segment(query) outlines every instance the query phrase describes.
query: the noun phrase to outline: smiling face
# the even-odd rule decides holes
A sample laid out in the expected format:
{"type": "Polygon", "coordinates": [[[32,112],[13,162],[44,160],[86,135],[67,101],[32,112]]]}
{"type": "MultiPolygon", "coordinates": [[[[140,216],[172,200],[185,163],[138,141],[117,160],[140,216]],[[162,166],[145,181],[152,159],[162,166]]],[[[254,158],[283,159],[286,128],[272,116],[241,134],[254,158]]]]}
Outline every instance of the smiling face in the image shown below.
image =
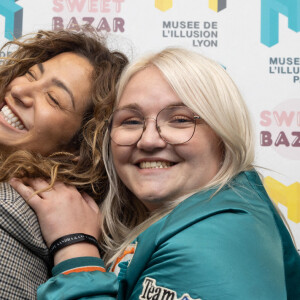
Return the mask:
{"type": "Polygon", "coordinates": [[[17,149],[28,150],[40,153],[44,155],[50,154],[56,151],[68,150],[68,145],[75,134],[80,128],[82,121],[83,115],[90,105],[91,76],[93,68],[86,58],[70,52],[66,52],[56,56],[51,59],[40,64],[35,65],[29,69],[25,75],[15,78],[8,86],[5,92],[4,100],[1,106],[0,119],[0,147],[1,145],[17,149]]]}
{"type": "Polygon", "coordinates": [[[150,211],[160,207],[164,201],[174,199],[194,191],[208,183],[216,174],[220,168],[221,158],[221,153],[219,144],[219,140],[211,128],[202,121],[197,124],[194,135],[187,143],[176,145],[167,144],[159,135],[156,129],[154,120],[159,112],[165,107],[175,105],[184,105],[169,85],[160,72],[156,67],[149,67],[134,75],[127,85],[120,99],[118,108],[133,107],[141,112],[145,118],[149,118],[146,123],[147,125],[140,140],[135,145],[129,146],[120,146],[111,140],[111,147],[115,169],[120,178],[130,191],[139,199],[143,202],[150,211]]]}

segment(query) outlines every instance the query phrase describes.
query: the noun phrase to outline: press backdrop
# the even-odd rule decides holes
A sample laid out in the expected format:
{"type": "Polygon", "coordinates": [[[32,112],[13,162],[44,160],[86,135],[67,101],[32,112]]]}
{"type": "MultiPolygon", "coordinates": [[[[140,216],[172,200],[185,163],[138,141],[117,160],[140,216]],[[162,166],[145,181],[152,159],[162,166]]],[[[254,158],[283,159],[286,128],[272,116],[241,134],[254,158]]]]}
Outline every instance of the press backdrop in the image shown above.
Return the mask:
{"type": "MultiPolygon", "coordinates": [[[[260,170],[266,177],[265,182],[268,192],[286,217],[299,246],[300,244],[300,67],[300,0],[226,0],[76,0],[0,0],[0,44],[20,35],[42,29],[58,30],[64,28],[75,28],[85,23],[90,23],[100,31],[108,35],[110,47],[124,51],[131,58],[150,51],[156,51],[168,46],[183,46],[213,58],[223,65],[239,87],[251,112],[256,132],[256,164],[265,168],[260,170]]],[[[1,52],[1,58],[8,53],[1,52]]]]}

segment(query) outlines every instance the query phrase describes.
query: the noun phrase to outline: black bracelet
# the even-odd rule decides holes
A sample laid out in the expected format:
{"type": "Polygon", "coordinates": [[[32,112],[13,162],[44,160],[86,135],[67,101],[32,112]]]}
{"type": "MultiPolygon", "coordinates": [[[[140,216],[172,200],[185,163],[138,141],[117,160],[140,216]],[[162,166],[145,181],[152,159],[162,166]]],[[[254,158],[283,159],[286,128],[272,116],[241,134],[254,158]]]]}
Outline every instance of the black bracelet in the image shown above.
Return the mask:
{"type": "Polygon", "coordinates": [[[84,242],[89,243],[95,245],[98,249],[99,253],[101,253],[101,249],[99,245],[97,240],[93,236],[82,233],[76,233],[74,234],[66,235],[60,238],[59,238],[52,243],[49,249],[49,254],[53,257],[56,252],[61,249],[67,246],[77,243],[84,242]]]}

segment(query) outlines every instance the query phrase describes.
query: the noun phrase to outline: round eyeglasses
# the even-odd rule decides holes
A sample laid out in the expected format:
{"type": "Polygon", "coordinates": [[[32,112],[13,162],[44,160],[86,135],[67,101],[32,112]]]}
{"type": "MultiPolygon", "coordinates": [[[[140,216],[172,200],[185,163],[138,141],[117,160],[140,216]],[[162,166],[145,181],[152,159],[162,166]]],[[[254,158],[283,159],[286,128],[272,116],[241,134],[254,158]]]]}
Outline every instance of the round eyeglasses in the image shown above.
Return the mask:
{"type": "Polygon", "coordinates": [[[168,106],[163,109],[157,114],[156,118],[145,118],[139,110],[130,108],[124,108],[118,109],[113,113],[108,121],[110,134],[111,139],[117,144],[121,146],[130,146],[136,144],[141,138],[146,127],[146,119],[154,119],[156,123],[156,128],[160,136],[166,143],[174,145],[186,143],[191,139],[195,131],[196,121],[201,118],[196,115],[191,109],[185,106],[168,106]]]}

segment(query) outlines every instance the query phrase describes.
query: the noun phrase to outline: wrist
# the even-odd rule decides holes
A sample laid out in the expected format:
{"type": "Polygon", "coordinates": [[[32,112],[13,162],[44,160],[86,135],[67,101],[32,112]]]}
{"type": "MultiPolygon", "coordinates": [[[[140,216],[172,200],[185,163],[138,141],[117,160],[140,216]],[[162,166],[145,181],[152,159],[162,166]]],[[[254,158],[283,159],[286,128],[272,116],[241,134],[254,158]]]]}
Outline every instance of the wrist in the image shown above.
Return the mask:
{"type": "Polygon", "coordinates": [[[50,256],[52,256],[54,260],[54,266],[64,260],[73,258],[78,257],[85,256],[100,257],[101,250],[97,240],[93,236],[82,233],[75,233],[73,234],[66,235],[59,238],[52,243],[49,249],[50,256]]]}

